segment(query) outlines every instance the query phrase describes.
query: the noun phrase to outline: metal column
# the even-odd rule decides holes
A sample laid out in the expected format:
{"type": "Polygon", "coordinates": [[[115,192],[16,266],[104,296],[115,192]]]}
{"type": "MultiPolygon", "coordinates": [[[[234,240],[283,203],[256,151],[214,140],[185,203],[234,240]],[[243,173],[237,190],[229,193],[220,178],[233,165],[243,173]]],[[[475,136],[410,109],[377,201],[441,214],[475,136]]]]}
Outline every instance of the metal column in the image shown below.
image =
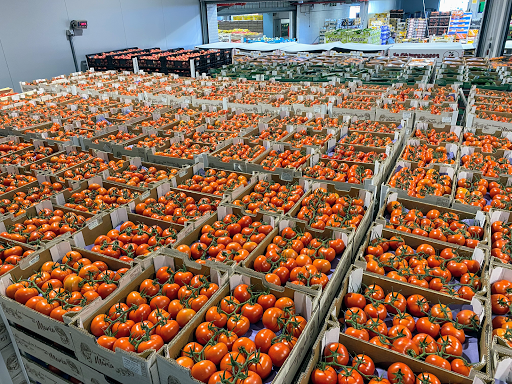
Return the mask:
{"type": "Polygon", "coordinates": [[[510,19],[512,10],[512,1],[508,0],[487,0],[486,3],[476,54],[479,57],[496,57],[501,55],[505,45],[506,37],[508,32],[510,19]]]}

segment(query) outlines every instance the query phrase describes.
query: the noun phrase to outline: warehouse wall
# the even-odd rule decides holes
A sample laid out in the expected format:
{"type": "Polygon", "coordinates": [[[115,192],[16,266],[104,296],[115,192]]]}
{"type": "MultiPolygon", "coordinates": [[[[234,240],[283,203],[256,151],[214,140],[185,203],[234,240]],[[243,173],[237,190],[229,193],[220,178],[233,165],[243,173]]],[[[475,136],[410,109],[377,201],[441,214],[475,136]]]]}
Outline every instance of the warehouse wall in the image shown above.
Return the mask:
{"type": "Polygon", "coordinates": [[[318,43],[319,31],[323,26],[326,19],[330,19],[349,18],[349,13],[350,5],[344,4],[338,4],[335,6],[331,6],[327,4],[319,4],[312,7],[308,5],[297,6],[297,38],[300,43],[310,44],[315,42],[318,43]]]}
{"type": "Polygon", "coordinates": [[[85,59],[85,54],[137,46],[143,48],[150,47],[171,48],[179,46],[189,48],[202,43],[199,9],[199,0],[89,0],[85,1],[73,0],[54,0],[50,1],[30,0],[0,0],[0,87],[13,87],[19,91],[19,81],[28,81],[38,78],[47,78],[75,71],[69,43],[65,35],[65,30],[69,28],[69,22],[74,19],[83,19],[88,21],[88,29],[80,36],[74,39],[78,63],[85,59]]]}

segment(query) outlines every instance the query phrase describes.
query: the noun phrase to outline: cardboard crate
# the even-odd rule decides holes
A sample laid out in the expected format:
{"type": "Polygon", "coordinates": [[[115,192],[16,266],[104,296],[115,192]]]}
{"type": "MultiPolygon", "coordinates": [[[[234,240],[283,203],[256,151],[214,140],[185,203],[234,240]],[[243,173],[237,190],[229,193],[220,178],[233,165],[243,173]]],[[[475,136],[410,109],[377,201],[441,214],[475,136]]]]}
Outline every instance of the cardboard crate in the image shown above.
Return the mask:
{"type": "MultiPolygon", "coordinates": [[[[488,215],[485,212],[478,210],[474,213],[468,213],[468,211],[446,208],[413,200],[406,198],[399,198],[397,194],[390,191],[383,202],[374,222],[385,225],[389,223],[388,214],[386,208],[389,203],[397,201],[407,210],[418,209],[424,214],[433,209],[438,210],[442,215],[445,213],[452,213],[457,215],[462,220],[470,225],[477,225],[483,228],[484,232],[483,238],[479,243],[480,246],[490,249],[491,243],[491,236],[489,233],[490,227],[490,223],[488,215]]],[[[451,246],[454,244],[446,242],[447,246],[451,246]]]]}
{"type": "MultiPolygon", "coordinates": [[[[457,142],[449,142],[460,145],[463,141],[462,128],[461,126],[440,124],[419,122],[419,120],[415,125],[415,129],[418,130],[424,131],[425,134],[427,134],[433,130],[439,133],[444,132],[448,133],[449,132],[454,132],[460,140],[457,142]]],[[[415,135],[415,130],[413,129],[411,133],[411,139],[419,139],[415,135]]],[[[420,144],[429,144],[427,140],[420,139],[420,144]]],[[[448,143],[443,141],[440,143],[448,143]]]]}
{"type": "MultiPolygon", "coordinates": [[[[203,226],[207,225],[211,225],[216,221],[221,220],[229,214],[234,214],[239,217],[243,216],[243,214],[239,207],[231,207],[220,205],[214,215],[206,218],[206,220],[188,226],[181,232],[177,242],[173,246],[172,248],[166,248],[162,249],[161,253],[166,254],[183,256],[185,254],[175,249],[182,245],[190,245],[198,241],[202,233],[201,231],[203,226]]],[[[274,229],[266,236],[272,238],[278,234],[277,224],[280,218],[267,215],[261,213],[257,213],[253,220],[270,224],[274,229]]],[[[236,261],[228,260],[224,263],[212,260],[205,260],[204,264],[212,268],[224,271],[233,274],[236,265],[236,261]]],[[[262,253],[264,249],[263,243],[261,243],[248,255],[262,253]]]]}
{"type": "Polygon", "coordinates": [[[124,206],[116,209],[108,213],[96,217],[93,223],[90,224],[81,231],[74,233],[70,239],[77,247],[90,250],[93,246],[96,238],[101,235],[106,235],[110,230],[118,228],[126,221],[131,221],[136,224],[145,224],[149,226],[155,225],[159,226],[163,229],[172,228],[177,232],[177,243],[184,234],[185,233],[181,233],[186,227],[182,225],[155,219],[140,215],[130,213],[129,207],[124,206]]]}
{"type": "MultiPolygon", "coordinates": [[[[218,172],[220,171],[230,173],[235,173],[238,177],[243,176],[248,180],[248,185],[245,187],[242,185],[237,188],[231,190],[223,191],[222,196],[200,192],[202,194],[208,197],[216,199],[223,199],[224,202],[223,205],[229,204],[234,200],[242,196],[252,183],[258,178],[254,175],[247,173],[227,171],[223,169],[212,168],[210,167],[205,167],[204,163],[200,162],[191,167],[186,168],[181,171],[182,172],[186,169],[187,176],[183,177],[181,183],[185,180],[190,179],[195,175],[199,175],[204,176],[206,171],[207,172],[210,170],[215,170],[218,172]]],[[[176,189],[181,189],[185,191],[189,190],[182,184],[178,184],[176,189]]]]}
{"type": "Polygon", "coordinates": [[[13,345],[10,343],[0,350],[1,361],[0,359],[0,372],[3,381],[5,379],[8,384],[10,379],[11,381],[23,372],[15,350],[13,345]]]}
{"type": "MultiPolygon", "coordinates": [[[[301,232],[310,232],[314,238],[318,238],[323,240],[342,239],[345,245],[345,249],[341,255],[337,256],[328,275],[329,281],[325,288],[318,286],[305,287],[300,285],[296,286],[290,282],[286,282],[285,287],[304,293],[310,293],[315,289],[319,291],[318,311],[320,319],[326,316],[329,306],[338,290],[345,274],[349,267],[354,254],[357,249],[354,243],[355,231],[348,231],[339,229],[329,228],[322,231],[316,230],[306,225],[306,222],[295,219],[285,218],[279,221],[279,234],[285,227],[290,227],[298,230],[301,232]]],[[[254,271],[254,261],[260,254],[254,253],[235,267],[235,273],[240,273],[244,275],[252,276],[265,282],[265,273],[254,271]]],[[[272,242],[273,238],[267,237],[262,243],[264,247],[261,254],[265,254],[266,247],[272,242]]],[[[269,286],[275,289],[282,287],[268,283],[269,286]]]]}
{"type": "MultiPolygon", "coordinates": [[[[310,187],[305,187],[309,192],[303,196],[302,200],[307,197],[307,195],[314,193],[319,188],[324,188],[329,193],[333,193],[337,194],[341,197],[345,196],[349,196],[353,198],[358,198],[363,200],[366,211],[356,231],[353,243],[356,250],[363,238],[367,228],[369,227],[374,214],[375,206],[375,198],[371,192],[363,189],[351,187],[346,190],[337,188],[333,185],[322,182],[313,182],[310,187]]],[[[295,219],[301,207],[296,205],[289,213],[289,216],[295,219]]],[[[336,230],[336,228],[327,227],[326,228],[330,228],[336,230]]],[[[305,182],[310,181],[306,179],[305,182]]]]}
{"type": "MultiPolygon", "coordinates": [[[[104,180],[99,176],[95,176],[91,178],[81,181],[74,181],[68,180],[68,184],[72,190],[65,189],[51,198],[52,203],[57,207],[62,207],[69,203],[73,193],[80,192],[86,189],[88,189],[91,184],[98,184],[102,187],[108,189],[113,187],[117,188],[121,188],[121,186],[104,180]]],[[[156,196],[156,192],[153,191],[154,188],[150,190],[128,186],[122,186],[131,192],[134,196],[132,200],[128,202],[128,206],[132,211],[136,205],[152,195],[156,196]]],[[[84,212],[72,208],[68,208],[76,213],[79,212],[84,212]]],[[[106,212],[97,212],[95,215],[106,212]]],[[[95,213],[91,212],[89,213],[93,214],[95,213]]]]}
{"type": "Polygon", "coordinates": [[[259,279],[239,274],[230,277],[229,282],[220,289],[219,295],[206,306],[204,311],[199,316],[195,317],[169,345],[164,347],[162,355],[157,355],[157,362],[160,379],[160,384],[166,384],[172,382],[179,382],[185,384],[197,384],[201,383],[191,376],[190,370],[177,364],[175,358],[179,356],[182,348],[189,342],[194,341],[194,332],[198,325],[204,321],[204,314],[208,308],[215,306],[239,284],[248,284],[258,291],[268,290],[278,298],[283,297],[288,297],[294,300],[296,308],[296,313],[301,315],[307,320],[307,324],[290,354],[283,365],[272,380],[273,384],[287,384],[292,382],[302,360],[315,339],[319,322],[318,314],[315,310],[318,306],[318,300],[316,296],[297,292],[285,287],[270,287],[259,279]]]}
{"type": "MultiPolygon", "coordinates": [[[[84,383],[91,384],[109,384],[110,382],[103,374],[89,367],[77,360],[75,356],[67,350],[52,344],[51,341],[38,336],[25,329],[11,327],[15,341],[21,353],[27,354],[57,368],[69,376],[79,380],[84,383]]],[[[49,370],[48,373],[53,373],[49,370]]]]}
{"type": "MultiPolygon", "coordinates": [[[[135,165],[139,169],[148,169],[152,167],[156,168],[158,170],[164,170],[168,172],[170,170],[176,170],[179,172],[177,174],[172,176],[170,179],[166,179],[151,183],[148,187],[136,187],[134,188],[145,190],[152,189],[165,182],[169,183],[171,187],[176,188],[178,184],[182,183],[186,180],[191,178],[193,174],[192,171],[192,167],[188,167],[179,169],[175,167],[165,166],[157,164],[147,162],[143,161],[140,157],[131,157],[129,161],[130,165],[135,165]]],[[[122,173],[123,172],[111,170],[110,168],[109,172],[110,176],[108,176],[105,180],[121,187],[127,187],[126,183],[122,183],[115,181],[116,177],[114,176],[117,172],[122,173]]]]}
{"type": "MultiPolygon", "coordinates": [[[[236,138],[225,141],[226,145],[225,146],[215,150],[215,151],[204,156],[205,160],[204,162],[205,166],[210,167],[218,168],[228,170],[232,170],[236,172],[249,173],[251,174],[254,171],[258,171],[261,169],[253,169],[248,166],[248,162],[244,160],[230,160],[227,162],[222,161],[220,156],[220,152],[226,148],[224,147],[239,144],[245,144],[254,147],[259,144],[252,143],[246,138],[236,138]]],[[[256,157],[255,161],[261,161],[268,152],[266,151],[256,157]]]]}
{"type": "MultiPolygon", "coordinates": [[[[351,356],[362,353],[368,355],[380,370],[386,370],[392,363],[399,362],[405,363],[412,369],[415,374],[419,374],[423,372],[429,372],[435,374],[443,383],[453,382],[450,380],[458,380],[455,382],[466,384],[485,384],[491,382],[489,377],[482,375],[472,378],[465,378],[455,373],[444,371],[439,368],[393,351],[383,349],[372,344],[364,344],[356,339],[340,332],[340,326],[332,314],[327,318],[313,346],[308,360],[303,363],[303,370],[297,380],[297,384],[309,384],[311,381],[311,376],[318,363],[324,360],[324,351],[327,346],[332,343],[340,343],[344,345],[351,356]]],[[[376,369],[375,374],[379,373],[376,369]]]]}
{"type": "MultiPolygon", "coordinates": [[[[378,275],[365,272],[353,265],[345,280],[340,293],[333,302],[330,309],[331,319],[339,321],[339,342],[355,346],[358,351],[363,351],[371,356],[388,356],[385,361],[392,362],[400,361],[407,364],[414,371],[418,372],[427,371],[433,373],[444,383],[454,382],[466,384],[471,384],[475,376],[486,383],[488,379],[487,367],[490,360],[490,352],[487,348],[490,342],[490,334],[489,330],[490,320],[485,314],[485,299],[475,297],[467,307],[473,310],[483,322],[478,342],[480,360],[474,365],[469,377],[464,376],[407,356],[394,351],[383,348],[345,334],[342,331],[345,325],[342,311],[344,296],[350,292],[358,292],[363,284],[367,286],[374,284],[381,286],[385,292],[399,292],[407,297],[412,294],[419,294],[423,296],[431,303],[438,303],[450,306],[458,303],[457,299],[449,296],[439,295],[435,292],[430,291],[417,286],[391,279],[385,279],[378,275]],[[369,353],[371,349],[375,353],[369,353]]],[[[336,337],[333,341],[337,341],[336,337]]]]}
{"type": "MultiPolygon", "coordinates": [[[[394,236],[399,236],[411,247],[416,248],[422,244],[427,244],[432,246],[438,254],[445,248],[451,248],[457,251],[461,255],[473,260],[477,260],[480,265],[480,269],[476,274],[480,276],[482,284],[482,289],[475,294],[484,297],[487,293],[487,289],[489,257],[489,252],[487,248],[483,246],[478,246],[474,249],[452,244],[449,246],[444,242],[424,237],[390,229],[379,223],[375,223],[370,229],[364,243],[362,244],[356,257],[355,263],[366,269],[366,250],[372,239],[383,237],[388,239],[394,236]]],[[[469,300],[455,297],[447,293],[437,291],[427,288],[423,289],[444,298],[450,298],[453,303],[462,304],[468,304],[469,300]]],[[[368,272],[372,275],[379,276],[384,280],[392,280],[391,278],[368,272]]]]}
{"type": "Polygon", "coordinates": [[[389,192],[397,193],[397,197],[410,199],[415,201],[422,202],[429,204],[438,205],[447,208],[451,206],[455,192],[455,168],[448,166],[436,164],[426,168],[433,168],[437,170],[442,174],[448,174],[452,180],[452,192],[443,196],[428,195],[422,198],[419,198],[408,195],[407,191],[397,188],[389,186],[390,178],[401,168],[407,167],[414,170],[418,167],[416,163],[412,163],[402,160],[398,160],[394,169],[387,180],[386,184],[382,185],[380,193],[380,206],[384,205],[384,200],[389,192]]]}
{"type": "Polygon", "coordinates": [[[489,119],[478,117],[476,113],[477,112],[467,111],[466,116],[466,127],[479,128],[483,130],[495,130],[512,131],[512,114],[504,112],[490,112],[486,115],[492,115],[498,117],[495,119],[489,119]]]}
{"type": "MultiPolygon", "coordinates": [[[[244,205],[240,205],[234,201],[236,200],[240,200],[254,192],[254,187],[261,181],[266,181],[270,183],[270,185],[277,183],[283,186],[290,188],[295,185],[301,185],[299,178],[293,178],[292,181],[285,181],[281,179],[279,175],[273,175],[269,173],[256,173],[250,180],[250,182],[247,187],[242,189],[238,195],[224,203],[225,206],[229,206],[236,207],[240,209],[243,215],[248,215],[254,218],[257,214],[248,212],[248,211],[244,205]]],[[[280,217],[284,214],[285,215],[287,214],[279,210],[273,211],[259,209],[257,211],[267,215],[280,217]]],[[[292,208],[293,208],[299,205],[302,198],[296,202],[292,208]]]]}
{"type": "Polygon", "coordinates": [[[292,150],[290,145],[277,142],[273,142],[269,144],[269,148],[254,160],[247,162],[247,172],[258,172],[278,174],[282,180],[290,180],[294,177],[301,177],[302,171],[308,164],[309,160],[315,163],[320,159],[320,152],[312,147],[304,147],[300,149],[301,156],[307,156],[306,161],[297,168],[284,168],[278,167],[274,170],[265,170],[263,165],[260,164],[267,158],[271,151],[275,150],[279,153],[283,152],[286,150],[292,150]]]}
{"type": "MultiPolygon", "coordinates": [[[[185,258],[177,256],[155,255],[157,256],[145,258],[138,267],[139,276],[132,278],[131,282],[104,301],[92,311],[79,315],[77,319],[70,324],[76,355],[78,360],[90,367],[99,368],[106,374],[125,384],[158,383],[158,374],[155,362],[159,351],[149,350],[142,353],[127,352],[119,349],[115,351],[110,350],[98,345],[96,341],[96,337],[89,332],[91,323],[95,316],[99,314],[107,313],[111,306],[124,300],[131,291],[136,290],[145,279],[153,279],[157,270],[164,266],[170,267],[175,270],[186,265],[187,270],[192,269],[195,273],[210,276],[212,281],[222,287],[227,280],[227,274],[218,271],[207,266],[203,266],[190,262],[185,258]]],[[[211,304],[220,301],[222,289],[218,290],[208,301],[207,303],[175,337],[171,342],[172,343],[190,328],[190,324],[195,323],[195,319],[202,319],[207,309],[211,304]]]]}
{"type": "MultiPolygon", "coordinates": [[[[40,251],[30,258],[24,259],[19,263],[19,268],[12,269],[9,273],[2,275],[0,279],[0,303],[7,319],[8,320],[25,328],[30,329],[45,338],[50,338],[56,343],[66,348],[73,350],[74,346],[71,336],[71,332],[68,324],[79,312],[69,313],[64,316],[64,322],[57,321],[50,317],[40,313],[19,303],[5,295],[5,291],[14,279],[27,278],[32,275],[35,271],[39,270],[44,263],[50,261],[60,261],[65,254],[72,250],[76,250],[92,261],[104,261],[109,266],[115,269],[126,268],[131,268],[119,281],[117,291],[127,284],[138,273],[137,269],[131,267],[131,264],[121,261],[80,248],[72,247],[68,241],[64,241],[59,243],[51,248],[40,251]]],[[[83,311],[87,311],[99,305],[103,300],[97,299],[84,307],[83,311]]]]}
{"type": "MultiPolygon", "coordinates": [[[[12,218],[9,217],[0,222],[0,233],[4,232],[11,227],[16,226],[14,225],[22,223],[29,218],[33,218],[39,216],[40,212],[45,209],[49,209],[53,212],[54,210],[58,209],[64,212],[64,214],[71,212],[84,217],[86,221],[82,227],[77,231],[79,231],[85,227],[95,215],[91,213],[79,211],[65,207],[54,207],[51,200],[43,200],[43,201],[27,209],[25,214],[12,218]]],[[[12,240],[7,240],[13,244],[22,245],[26,250],[33,249],[49,248],[62,241],[69,239],[71,233],[58,234],[54,239],[49,241],[45,240],[39,244],[35,243],[35,244],[29,242],[21,244],[12,240]]]]}

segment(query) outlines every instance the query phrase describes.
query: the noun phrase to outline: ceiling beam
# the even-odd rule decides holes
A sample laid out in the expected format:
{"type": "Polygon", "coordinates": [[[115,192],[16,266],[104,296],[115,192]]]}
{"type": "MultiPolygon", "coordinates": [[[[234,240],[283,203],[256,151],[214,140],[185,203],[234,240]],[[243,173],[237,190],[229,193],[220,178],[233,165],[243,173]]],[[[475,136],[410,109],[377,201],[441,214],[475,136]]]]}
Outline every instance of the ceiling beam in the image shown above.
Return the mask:
{"type": "Polygon", "coordinates": [[[284,12],[295,11],[297,10],[296,6],[291,6],[289,7],[277,7],[259,8],[261,7],[255,8],[234,8],[228,7],[224,8],[217,13],[218,16],[243,15],[241,14],[265,13],[284,12]]]}

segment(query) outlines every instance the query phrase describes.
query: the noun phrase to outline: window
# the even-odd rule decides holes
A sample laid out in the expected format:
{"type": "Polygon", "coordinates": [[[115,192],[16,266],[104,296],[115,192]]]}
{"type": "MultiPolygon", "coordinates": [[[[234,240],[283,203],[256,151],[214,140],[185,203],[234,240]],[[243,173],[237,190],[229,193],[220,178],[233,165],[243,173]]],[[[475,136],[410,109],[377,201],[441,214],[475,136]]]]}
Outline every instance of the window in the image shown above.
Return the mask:
{"type": "Polygon", "coordinates": [[[439,9],[440,12],[445,12],[455,10],[461,10],[466,11],[467,9],[469,0],[440,0],[439,9]]]}
{"type": "Polygon", "coordinates": [[[360,6],[350,6],[349,14],[349,18],[356,18],[358,13],[360,12],[360,6]]]}

